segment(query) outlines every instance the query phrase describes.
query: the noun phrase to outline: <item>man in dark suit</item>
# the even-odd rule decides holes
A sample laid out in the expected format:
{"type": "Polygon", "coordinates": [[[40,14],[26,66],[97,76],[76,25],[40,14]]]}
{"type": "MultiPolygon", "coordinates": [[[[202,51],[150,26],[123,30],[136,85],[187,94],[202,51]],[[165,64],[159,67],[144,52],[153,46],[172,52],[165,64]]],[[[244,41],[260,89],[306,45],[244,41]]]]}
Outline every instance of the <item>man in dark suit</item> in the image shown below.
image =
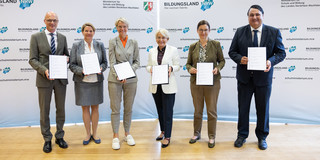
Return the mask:
{"type": "Polygon", "coordinates": [[[46,30],[38,33],[32,34],[30,42],[30,47],[29,64],[37,71],[36,84],[38,91],[40,111],[40,120],[41,132],[45,141],[43,148],[43,151],[47,153],[51,152],[52,148],[51,144],[52,134],[50,131],[50,121],[49,117],[50,109],[50,105],[53,89],[55,94],[56,112],[56,125],[57,129],[55,134],[56,142],[61,148],[67,148],[68,146],[64,139],[64,132],[63,128],[65,120],[65,106],[66,86],[68,83],[68,79],[49,79],[49,55],[62,55],[69,56],[66,38],[65,36],[61,34],[56,32],[56,29],[59,21],[56,13],[52,12],[47,12],[44,21],[46,25],[46,30]]]}
{"type": "Polygon", "coordinates": [[[247,14],[248,16],[249,25],[238,28],[235,34],[230,47],[229,54],[230,58],[237,64],[237,73],[236,73],[238,92],[238,106],[239,110],[238,119],[238,136],[234,144],[234,146],[239,148],[244,144],[249,133],[249,113],[252,96],[254,93],[255,100],[257,119],[257,125],[255,131],[258,141],[258,147],[262,150],[268,149],[266,139],[269,133],[269,101],[271,93],[273,73],[273,66],[284,60],[286,54],[279,29],[269,26],[263,24],[264,10],[258,5],[252,5],[249,9],[247,14]],[[248,60],[247,56],[248,51],[248,47],[266,47],[266,69],[262,71],[247,70],[247,66],[248,60]]]}

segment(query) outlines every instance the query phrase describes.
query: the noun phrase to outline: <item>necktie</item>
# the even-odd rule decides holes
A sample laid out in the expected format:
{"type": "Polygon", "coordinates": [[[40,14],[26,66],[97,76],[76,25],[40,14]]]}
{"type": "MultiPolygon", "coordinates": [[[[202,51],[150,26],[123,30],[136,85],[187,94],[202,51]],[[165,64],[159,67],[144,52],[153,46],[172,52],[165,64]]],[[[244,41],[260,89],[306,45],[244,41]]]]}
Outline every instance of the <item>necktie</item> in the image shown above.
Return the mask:
{"type": "Polygon", "coordinates": [[[257,34],[258,30],[253,30],[254,34],[253,45],[254,47],[258,47],[258,38],[257,34]]]}
{"type": "Polygon", "coordinates": [[[53,33],[50,33],[51,39],[51,48],[52,54],[53,56],[56,52],[55,44],[54,35],[53,33]]]}

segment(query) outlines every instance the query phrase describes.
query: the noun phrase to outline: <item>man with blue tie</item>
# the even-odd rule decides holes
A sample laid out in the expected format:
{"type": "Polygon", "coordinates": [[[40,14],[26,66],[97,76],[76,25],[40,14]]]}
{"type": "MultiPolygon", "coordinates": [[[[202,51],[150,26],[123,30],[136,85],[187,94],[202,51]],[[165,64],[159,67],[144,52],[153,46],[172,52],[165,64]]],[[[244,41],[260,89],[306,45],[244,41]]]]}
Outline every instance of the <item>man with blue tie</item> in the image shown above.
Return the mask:
{"type": "Polygon", "coordinates": [[[51,99],[52,95],[52,91],[54,91],[56,108],[56,124],[55,143],[59,145],[59,147],[64,148],[68,147],[67,143],[63,140],[64,134],[63,128],[65,120],[65,106],[66,86],[68,83],[68,79],[51,79],[49,76],[50,69],[49,68],[49,55],[62,55],[69,56],[66,38],[65,36],[57,32],[56,31],[59,20],[57,14],[53,12],[47,12],[45,16],[44,22],[46,25],[46,30],[36,33],[31,36],[30,44],[30,48],[29,63],[37,72],[36,81],[36,85],[38,89],[39,102],[40,112],[40,122],[41,132],[45,141],[43,148],[44,153],[48,153],[52,151],[51,141],[52,137],[52,133],[50,131],[50,121],[49,116],[51,99]]]}
{"type": "Polygon", "coordinates": [[[284,60],[286,56],[285,50],[279,29],[263,24],[264,12],[260,5],[252,5],[247,12],[249,24],[245,26],[238,28],[232,41],[229,51],[229,56],[237,65],[237,71],[236,76],[237,80],[238,100],[238,134],[234,146],[239,148],[243,146],[249,134],[249,115],[252,96],[254,93],[257,119],[257,123],[255,131],[258,141],[258,145],[259,149],[263,150],[267,149],[267,144],[266,139],[269,133],[269,101],[271,93],[273,73],[273,66],[284,60]],[[248,47],[266,47],[266,69],[263,71],[247,70],[248,58],[248,47]]]}

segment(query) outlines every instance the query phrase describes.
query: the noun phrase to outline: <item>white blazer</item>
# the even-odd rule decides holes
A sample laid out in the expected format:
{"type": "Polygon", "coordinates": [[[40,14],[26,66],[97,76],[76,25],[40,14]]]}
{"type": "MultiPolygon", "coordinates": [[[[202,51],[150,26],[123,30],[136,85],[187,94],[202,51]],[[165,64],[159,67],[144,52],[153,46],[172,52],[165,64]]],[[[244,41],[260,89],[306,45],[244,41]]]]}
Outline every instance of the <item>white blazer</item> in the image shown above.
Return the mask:
{"type": "MultiPolygon", "coordinates": [[[[177,91],[177,86],[174,72],[176,72],[180,70],[180,61],[179,54],[177,48],[169,45],[166,45],[166,48],[165,53],[162,60],[162,65],[167,64],[173,68],[173,70],[169,78],[169,84],[163,85],[162,84],[162,89],[165,94],[169,94],[176,93],[177,91]]],[[[157,47],[151,49],[149,54],[148,57],[148,63],[146,69],[149,73],[151,73],[151,69],[153,65],[154,66],[158,65],[157,56],[158,58],[158,52],[157,47]]],[[[150,78],[149,87],[149,92],[154,93],[158,92],[157,91],[157,85],[152,85],[152,77],[150,78]]]]}

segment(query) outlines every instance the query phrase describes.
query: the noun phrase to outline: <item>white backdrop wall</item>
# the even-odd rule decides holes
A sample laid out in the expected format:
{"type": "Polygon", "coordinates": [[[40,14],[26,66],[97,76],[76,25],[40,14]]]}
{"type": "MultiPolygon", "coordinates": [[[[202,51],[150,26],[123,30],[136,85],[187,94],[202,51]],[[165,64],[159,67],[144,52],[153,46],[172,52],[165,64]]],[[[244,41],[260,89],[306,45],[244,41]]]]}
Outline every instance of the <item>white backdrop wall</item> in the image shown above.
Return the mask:
{"type": "MultiPolygon", "coordinates": [[[[29,42],[31,35],[42,30],[45,25],[43,21],[46,11],[55,11],[59,17],[58,31],[67,36],[69,50],[75,41],[81,40],[83,36],[79,30],[83,23],[90,22],[96,27],[95,39],[104,43],[108,51],[108,40],[118,35],[114,29],[114,23],[117,18],[124,17],[129,21],[129,27],[128,36],[139,41],[141,68],[137,70],[138,82],[138,88],[133,110],[133,119],[142,119],[157,118],[155,106],[152,96],[148,91],[148,85],[150,76],[145,70],[149,49],[156,46],[154,34],[158,27],[169,29],[170,35],[169,44],[177,47],[181,58],[181,70],[177,73],[178,87],[173,117],[193,119],[193,108],[192,99],[189,87],[189,75],[184,67],[188,52],[188,46],[198,40],[196,30],[197,22],[205,18],[211,25],[210,38],[221,42],[226,61],[226,65],[222,71],[221,88],[218,105],[218,120],[237,120],[237,95],[235,74],[236,64],[228,57],[228,51],[236,28],[248,24],[246,13],[251,4],[260,4],[265,10],[264,23],[280,29],[287,54],[286,60],[275,67],[274,77],[270,108],[270,122],[320,124],[320,95],[318,91],[320,87],[319,81],[320,77],[320,22],[315,17],[320,14],[320,2],[316,0],[270,0],[266,1],[250,0],[239,1],[235,0],[182,0],[178,1],[170,0],[94,0],[90,1],[74,0],[65,1],[61,0],[52,1],[46,0],[37,1],[29,0],[2,0],[0,4],[0,12],[2,16],[0,24],[0,116],[0,127],[39,125],[39,118],[38,95],[35,85],[35,72],[28,63],[29,49],[29,42]],[[22,7],[24,2],[32,2],[30,6],[22,7]],[[146,6],[147,1],[153,3],[146,6]]],[[[75,105],[74,88],[71,71],[69,74],[69,84],[67,88],[66,107],[66,123],[75,123],[82,122],[81,108],[75,105]]],[[[100,105],[100,121],[109,121],[111,113],[107,87],[107,81],[104,82],[104,103],[100,105]]],[[[50,114],[51,122],[55,124],[55,109],[53,100],[50,114]]],[[[254,101],[251,110],[251,121],[255,121],[254,101]]],[[[104,74],[107,79],[109,68],[104,74]]]]}

